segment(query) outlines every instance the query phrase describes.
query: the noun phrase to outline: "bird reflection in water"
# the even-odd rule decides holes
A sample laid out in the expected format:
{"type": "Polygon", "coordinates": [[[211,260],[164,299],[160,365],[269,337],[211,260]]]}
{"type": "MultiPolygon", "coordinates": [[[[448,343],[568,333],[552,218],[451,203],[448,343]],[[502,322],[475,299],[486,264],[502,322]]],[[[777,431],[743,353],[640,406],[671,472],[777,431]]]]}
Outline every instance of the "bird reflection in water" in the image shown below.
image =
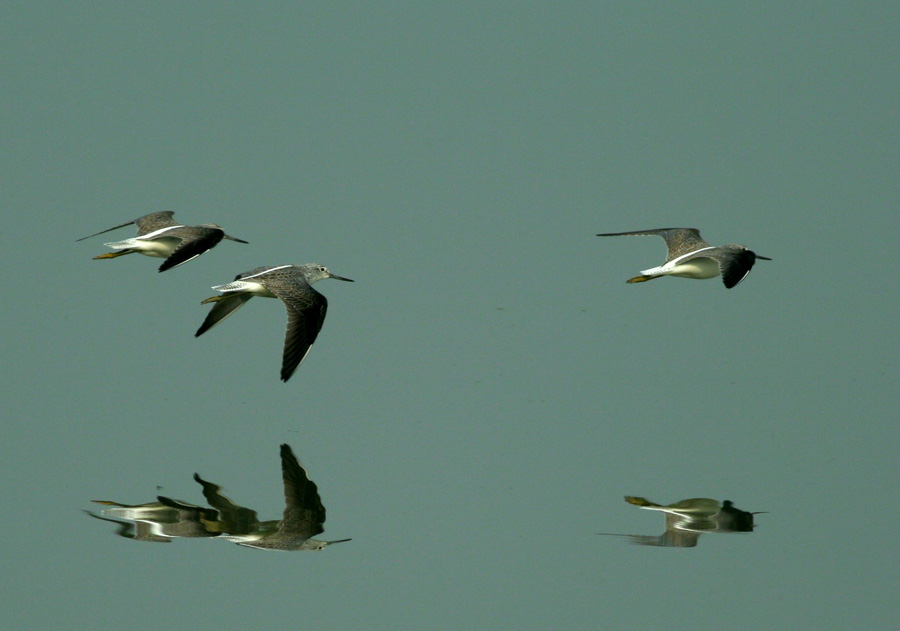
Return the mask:
{"type": "Polygon", "coordinates": [[[597,534],[628,537],[633,544],[666,547],[695,547],[701,534],[718,533],[752,532],[754,528],[754,513],[744,511],[736,508],[730,500],[721,503],[714,499],[702,498],[687,499],[673,504],[665,505],[656,504],[641,497],[626,496],[624,501],[645,509],[665,512],[665,532],[661,535],[622,535],[611,533],[599,533],[597,534]]]}
{"type": "Polygon", "coordinates": [[[96,503],[111,507],[102,510],[102,516],[88,511],[84,511],[90,516],[100,520],[118,524],[117,535],[139,541],[159,542],[166,543],[177,537],[214,537],[220,534],[209,530],[206,526],[207,521],[214,517],[215,511],[183,502],[176,508],[158,501],[137,505],[128,505],[110,501],[92,500],[96,503]]]}
{"type": "Polygon", "coordinates": [[[92,517],[119,524],[117,535],[143,541],[166,542],[175,537],[219,537],[247,547],[272,550],[321,550],[331,544],[350,540],[325,541],[312,538],[324,531],[325,511],[315,483],[311,481],[288,444],[282,444],[281,449],[282,473],[284,489],[285,507],[281,520],[259,521],[255,511],[238,505],[220,493],[221,487],[205,480],[195,473],[194,478],[201,486],[203,494],[212,508],[206,508],[163,496],[157,497],[158,501],[140,505],[125,505],[113,502],[94,501],[111,507],[103,510],[101,516],[87,511],[92,517]]]}

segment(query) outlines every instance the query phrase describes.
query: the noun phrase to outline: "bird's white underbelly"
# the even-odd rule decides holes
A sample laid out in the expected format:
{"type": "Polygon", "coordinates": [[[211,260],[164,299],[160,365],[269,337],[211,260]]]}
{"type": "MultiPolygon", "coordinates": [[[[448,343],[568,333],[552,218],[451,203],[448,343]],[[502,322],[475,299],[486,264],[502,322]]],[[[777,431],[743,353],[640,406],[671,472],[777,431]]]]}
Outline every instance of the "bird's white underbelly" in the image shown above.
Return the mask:
{"type": "Polygon", "coordinates": [[[669,275],[679,277],[697,279],[706,279],[715,277],[720,274],[720,269],[717,262],[709,258],[700,257],[681,262],[673,261],[663,266],[642,271],[641,273],[645,275],[669,275]]]}
{"type": "Polygon", "coordinates": [[[264,297],[277,298],[277,295],[272,292],[262,284],[250,281],[242,280],[236,280],[226,284],[212,287],[219,292],[246,292],[251,293],[256,296],[264,297]]]}
{"type": "Polygon", "coordinates": [[[170,237],[159,238],[151,240],[143,238],[137,237],[118,242],[114,242],[103,244],[115,250],[128,249],[132,249],[144,255],[153,257],[168,258],[181,241],[181,239],[170,237]]]}

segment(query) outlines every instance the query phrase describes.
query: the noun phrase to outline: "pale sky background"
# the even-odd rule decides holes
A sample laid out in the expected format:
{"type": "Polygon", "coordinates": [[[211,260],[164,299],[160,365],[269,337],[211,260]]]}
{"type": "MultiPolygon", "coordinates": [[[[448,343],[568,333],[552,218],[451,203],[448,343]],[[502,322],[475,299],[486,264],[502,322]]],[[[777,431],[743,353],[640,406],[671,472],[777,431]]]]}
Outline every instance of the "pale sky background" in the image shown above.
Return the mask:
{"type": "Polygon", "coordinates": [[[0,6],[3,249],[6,268],[2,373],[5,530],[0,600],[4,628],[445,630],[882,629],[897,623],[900,552],[893,531],[898,522],[898,206],[900,183],[900,6],[897,2],[158,3],[11,1],[0,6]],[[271,553],[211,540],[182,539],[168,545],[128,542],[82,512],[94,498],[141,504],[158,492],[199,503],[195,470],[271,520],[282,510],[278,444],[288,442],[319,487],[328,515],[324,539],[354,538],[319,553],[271,553]],[[289,383],[278,380],[285,313],[280,302],[258,299],[201,339],[194,339],[213,286],[255,266],[319,262],[356,283],[321,282],[330,307],[319,341],[289,383]],[[659,238],[599,239],[595,232],[696,226],[712,244],[742,243],[766,257],[740,286],[667,278],[630,286],[624,280],[665,260],[659,238]],[[93,262],[105,242],[134,236],[131,227],[78,244],[74,239],[167,208],[185,223],[215,222],[250,245],[227,242],[183,267],[158,275],[159,260],[136,256],[93,262]],[[726,499],[759,514],[754,534],[703,536],[695,549],[642,548],[594,532],[660,534],[663,519],[623,503],[626,493],[665,503],[691,497],[726,499]]]}

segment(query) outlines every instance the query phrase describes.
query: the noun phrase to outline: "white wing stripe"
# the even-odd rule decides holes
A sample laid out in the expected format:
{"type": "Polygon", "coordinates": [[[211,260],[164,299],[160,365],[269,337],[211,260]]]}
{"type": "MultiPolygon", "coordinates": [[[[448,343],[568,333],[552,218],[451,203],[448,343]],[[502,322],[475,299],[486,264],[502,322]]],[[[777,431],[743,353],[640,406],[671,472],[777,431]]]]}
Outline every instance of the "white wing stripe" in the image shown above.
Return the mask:
{"type": "Polygon", "coordinates": [[[673,266],[678,264],[687,257],[693,256],[700,252],[708,250],[714,249],[718,246],[709,246],[707,247],[701,248],[688,253],[682,255],[670,261],[666,264],[666,267],[673,266]]]}
{"type": "Polygon", "coordinates": [[[177,225],[173,226],[168,226],[154,231],[134,238],[144,240],[160,236],[166,232],[175,229],[185,227],[182,225],[177,225]]]}
{"type": "Polygon", "coordinates": [[[272,267],[257,273],[250,276],[245,276],[239,280],[245,280],[259,276],[263,274],[266,274],[277,270],[291,267],[291,265],[284,265],[272,267]]]}

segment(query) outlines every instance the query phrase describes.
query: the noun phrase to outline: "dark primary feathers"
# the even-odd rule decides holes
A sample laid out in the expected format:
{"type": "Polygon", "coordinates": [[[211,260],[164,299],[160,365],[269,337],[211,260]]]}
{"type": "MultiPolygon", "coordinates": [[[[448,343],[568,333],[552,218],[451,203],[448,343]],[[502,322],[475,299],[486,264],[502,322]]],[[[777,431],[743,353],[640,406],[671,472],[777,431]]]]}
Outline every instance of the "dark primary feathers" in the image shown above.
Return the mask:
{"type": "Polygon", "coordinates": [[[307,473],[299,463],[290,446],[282,443],[280,450],[284,488],[285,504],[282,522],[279,526],[278,533],[294,533],[308,538],[313,537],[324,532],[324,524],[326,517],[325,508],[321,501],[316,484],[309,478],[307,473]]]}
{"type": "MultiPolygon", "coordinates": [[[[205,226],[198,226],[194,227],[178,227],[166,232],[164,236],[181,239],[179,245],[173,250],[171,254],[159,267],[157,271],[162,272],[187,262],[199,256],[217,245],[226,236],[223,229],[205,226]]],[[[236,239],[232,239],[240,242],[244,242],[236,239]]]]}
{"type": "Polygon", "coordinates": [[[724,246],[720,249],[729,251],[730,256],[711,256],[718,264],[720,269],[723,282],[728,289],[732,288],[738,284],[749,274],[755,263],[756,258],[761,258],[767,260],[772,260],[756,255],[753,251],[749,250],[742,246],[734,245],[724,246]]]}
{"type": "Polygon", "coordinates": [[[322,327],[327,311],[327,298],[311,287],[308,293],[297,295],[288,292],[277,286],[269,286],[270,291],[278,296],[286,305],[288,318],[285,335],[282,367],[280,376],[283,381],[287,381],[305,357],[316,339],[322,327]]]}
{"type": "Polygon", "coordinates": [[[198,337],[221,322],[240,308],[253,297],[253,293],[236,293],[220,297],[207,315],[204,321],[195,333],[195,337],[198,337]]]}

